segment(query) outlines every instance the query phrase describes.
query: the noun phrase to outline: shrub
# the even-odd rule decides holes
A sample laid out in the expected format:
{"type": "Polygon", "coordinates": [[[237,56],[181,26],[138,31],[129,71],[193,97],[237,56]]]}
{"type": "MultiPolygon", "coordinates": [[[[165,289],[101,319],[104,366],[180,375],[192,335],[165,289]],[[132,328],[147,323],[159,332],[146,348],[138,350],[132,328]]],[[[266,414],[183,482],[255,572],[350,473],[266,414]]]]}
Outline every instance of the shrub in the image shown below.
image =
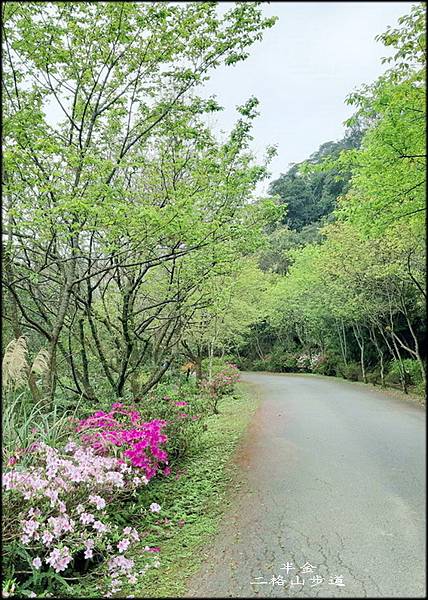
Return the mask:
{"type": "MultiPolygon", "coordinates": [[[[4,548],[4,570],[9,589],[15,588],[14,593],[23,596],[30,596],[50,591],[54,594],[69,593],[71,588],[67,581],[79,578],[82,573],[108,559],[106,566],[108,570],[107,582],[109,589],[98,589],[107,596],[116,593],[126,580],[136,584],[138,577],[134,567],[134,561],[126,556],[127,549],[139,542],[139,534],[133,527],[120,528],[109,520],[108,509],[134,493],[141,487],[147,485],[148,479],[136,468],[115,457],[99,455],[93,448],[81,446],[71,441],[61,451],[42,443],[36,444],[32,449],[34,456],[33,465],[25,469],[18,465],[4,473],[2,484],[4,489],[4,548]]],[[[148,510],[157,511],[159,507],[153,505],[148,510]]],[[[151,563],[148,559],[145,569],[149,568],[151,563]]],[[[144,552],[150,552],[151,548],[145,547],[144,552]]]]}
{"type": "Polygon", "coordinates": [[[252,370],[257,371],[268,371],[270,367],[270,365],[269,360],[265,358],[266,359],[256,359],[252,361],[251,366],[252,370]]]}
{"type": "Polygon", "coordinates": [[[286,353],[283,358],[282,365],[282,370],[285,372],[294,372],[298,371],[298,355],[290,353],[286,353]]]}
{"type": "Polygon", "coordinates": [[[345,365],[343,364],[341,367],[341,373],[344,378],[353,381],[358,381],[362,379],[362,375],[360,363],[352,362],[345,365]]]}
{"type": "Polygon", "coordinates": [[[114,403],[110,412],[99,411],[88,417],[79,421],[76,429],[83,443],[88,444],[99,454],[106,454],[119,447],[122,460],[127,458],[133,466],[143,469],[148,480],[155,475],[160,467],[160,463],[168,463],[168,454],[161,446],[167,441],[167,437],[162,431],[167,424],[165,420],[159,419],[154,419],[150,421],[145,421],[139,411],[132,408],[125,408],[122,403],[114,403]]]}
{"type": "MultiPolygon", "coordinates": [[[[416,386],[421,384],[423,380],[418,361],[413,359],[405,359],[401,360],[404,371],[404,375],[406,378],[406,383],[409,385],[414,385],[416,386]]],[[[401,370],[400,361],[394,360],[389,363],[387,375],[387,382],[395,384],[401,384],[401,370]]]]}
{"type": "Polygon", "coordinates": [[[375,385],[381,385],[381,380],[380,369],[376,368],[366,374],[367,382],[372,384],[375,385]]]}
{"type": "Polygon", "coordinates": [[[297,360],[297,366],[299,371],[308,372],[310,371],[311,367],[311,359],[309,355],[305,353],[298,355],[297,360]]]}
{"type": "Polygon", "coordinates": [[[340,371],[341,367],[341,362],[339,357],[334,355],[330,355],[316,355],[316,359],[313,364],[312,369],[313,372],[319,374],[333,376],[337,375],[340,371]]]}
{"type": "Polygon", "coordinates": [[[145,420],[156,418],[166,421],[165,432],[168,438],[165,445],[170,465],[182,458],[185,454],[197,448],[204,425],[204,418],[209,411],[208,401],[200,395],[200,390],[191,381],[181,383],[180,387],[168,385],[156,388],[149,396],[140,400],[138,407],[145,420]]]}
{"type": "Polygon", "coordinates": [[[218,372],[209,380],[204,380],[201,385],[201,388],[207,393],[214,414],[218,414],[218,400],[223,396],[232,392],[233,392],[235,383],[239,380],[239,372],[235,364],[227,364],[222,370],[218,372]]]}

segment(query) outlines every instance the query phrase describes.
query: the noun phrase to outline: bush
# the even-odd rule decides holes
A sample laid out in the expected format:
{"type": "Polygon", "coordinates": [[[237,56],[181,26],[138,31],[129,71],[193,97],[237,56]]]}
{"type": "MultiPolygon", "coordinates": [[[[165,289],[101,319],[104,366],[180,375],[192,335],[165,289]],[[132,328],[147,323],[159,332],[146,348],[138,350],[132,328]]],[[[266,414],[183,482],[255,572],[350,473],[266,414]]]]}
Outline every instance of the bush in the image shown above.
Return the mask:
{"type": "Polygon", "coordinates": [[[309,372],[311,369],[311,359],[309,355],[305,353],[298,355],[297,362],[297,366],[299,371],[304,372],[309,372]]]}
{"type": "MultiPolygon", "coordinates": [[[[215,375],[220,372],[227,368],[229,364],[235,364],[233,360],[229,360],[225,357],[215,356],[211,359],[211,375],[215,375]]],[[[207,358],[202,361],[202,370],[204,375],[208,376],[209,372],[210,360],[207,358]]]]}
{"type": "Polygon", "coordinates": [[[252,361],[251,366],[252,370],[257,371],[268,371],[270,368],[270,364],[269,359],[256,359],[252,361]]]}
{"type": "MultiPolygon", "coordinates": [[[[82,575],[107,560],[108,577],[103,583],[107,588],[98,588],[101,593],[109,595],[118,591],[126,580],[136,584],[138,579],[133,560],[125,555],[128,548],[134,546],[140,539],[137,530],[129,527],[122,528],[114,524],[108,512],[148,483],[148,479],[136,468],[115,457],[99,455],[94,449],[70,441],[61,451],[40,442],[31,449],[34,455],[33,466],[26,468],[19,465],[4,472],[2,484],[4,489],[3,520],[4,561],[3,566],[8,589],[15,595],[29,597],[49,592],[60,597],[73,591],[68,581],[79,580],[82,575]]],[[[159,511],[159,506],[153,503],[147,511],[159,511]]],[[[153,550],[147,547],[143,550],[149,552],[153,550]]]]}
{"type": "Polygon", "coordinates": [[[318,374],[330,376],[335,376],[340,373],[341,365],[341,361],[339,357],[334,355],[315,355],[318,357],[313,361],[312,371],[318,374]]]}
{"type": "Polygon", "coordinates": [[[189,452],[197,449],[204,426],[204,417],[209,413],[209,403],[207,399],[202,397],[195,383],[183,381],[180,386],[166,385],[158,386],[146,397],[141,399],[138,404],[138,408],[145,420],[160,419],[166,421],[165,432],[168,438],[165,447],[168,454],[170,466],[182,458],[189,452]]]}
{"type": "Polygon", "coordinates": [[[352,362],[341,366],[341,375],[346,379],[353,381],[357,381],[362,380],[362,376],[361,367],[359,363],[355,362],[352,362]]]}
{"type": "Polygon", "coordinates": [[[380,370],[381,369],[377,368],[369,372],[367,372],[366,376],[367,382],[372,384],[375,385],[381,385],[381,377],[380,370]]]}
{"type": "Polygon", "coordinates": [[[298,370],[298,355],[290,353],[286,353],[284,356],[283,363],[282,362],[284,372],[297,372],[298,370]]]}
{"type": "MultiPolygon", "coordinates": [[[[406,382],[409,385],[413,385],[417,386],[422,384],[422,375],[418,361],[413,359],[404,359],[401,361],[405,372],[406,382]]],[[[401,384],[401,370],[400,361],[394,360],[388,364],[387,381],[390,383],[397,384],[401,384]]]]}
{"type": "Polygon", "coordinates": [[[120,456],[121,461],[128,459],[133,466],[143,470],[145,476],[149,481],[160,469],[161,463],[168,464],[168,454],[161,446],[167,441],[167,437],[163,431],[168,423],[164,420],[158,418],[146,422],[139,411],[134,408],[125,408],[122,403],[114,403],[109,412],[99,411],[88,417],[79,421],[76,430],[79,434],[81,440],[85,445],[89,445],[99,454],[107,454],[112,453],[120,456]]]}
{"type": "Polygon", "coordinates": [[[210,380],[205,380],[202,382],[201,387],[207,394],[210,401],[210,404],[214,414],[218,414],[218,402],[221,397],[234,391],[235,384],[239,379],[239,371],[235,364],[227,364],[222,370],[217,372],[210,380]]]}
{"type": "Polygon", "coordinates": [[[298,372],[299,370],[297,364],[298,355],[291,353],[276,351],[269,355],[268,355],[263,359],[256,359],[250,362],[249,370],[259,371],[282,372],[298,372]]]}

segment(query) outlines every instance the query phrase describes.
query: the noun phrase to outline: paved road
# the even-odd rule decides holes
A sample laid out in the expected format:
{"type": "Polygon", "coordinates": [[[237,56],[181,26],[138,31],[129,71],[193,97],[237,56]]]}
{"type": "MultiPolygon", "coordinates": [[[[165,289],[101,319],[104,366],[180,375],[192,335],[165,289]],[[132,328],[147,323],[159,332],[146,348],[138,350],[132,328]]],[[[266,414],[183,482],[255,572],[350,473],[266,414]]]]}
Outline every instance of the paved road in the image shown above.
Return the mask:
{"type": "Polygon", "coordinates": [[[260,394],[262,402],[237,456],[244,482],[243,489],[227,509],[221,530],[214,543],[206,552],[207,558],[203,569],[191,579],[187,597],[391,597],[416,598],[425,596],[425,411],[416,405],[373,390],[363,385],[322,377],[247,373],[243,378],[260,394]]]}

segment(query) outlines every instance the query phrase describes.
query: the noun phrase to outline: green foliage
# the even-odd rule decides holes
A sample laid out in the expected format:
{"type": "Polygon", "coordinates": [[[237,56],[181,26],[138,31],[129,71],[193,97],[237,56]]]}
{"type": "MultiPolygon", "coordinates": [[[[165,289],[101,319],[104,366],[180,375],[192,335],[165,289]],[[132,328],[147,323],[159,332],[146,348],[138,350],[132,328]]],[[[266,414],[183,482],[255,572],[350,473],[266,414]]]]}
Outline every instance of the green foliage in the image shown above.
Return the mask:
{"type": "MultiPolygon", "coordinates": [[[[337,143],[326,143],[304,163],[294,166],[271,185],[271,191],[279,194],[283,202],[288,204],[287,224],[298,231],[278,227],[269,233],[269,245],[259,253],[260,268],[277,273],[265,303],[266,312],[263,321],[253,326],[239,350],[240,364],[257,369],[285,370],[281,348],[298,356],[298,369],[326,374],[339,374],[352,379],[380,380],[380,365],[392,361],[414,361],[412,368],[423,383],[426,379],[425,320],[426,278],[424,221],[426,148],[425,138],[424,7],[419,3],[400,21],[401,27],[378,38],[397,49],[390,69],[375,82],[352,95],[348,101],[357,107],[354,117],[348,122],[352,135],[337,143]],[[312,356],[321,356],[322,360],[315,366],[310,364],[312,356]]],[[[401,386],[406,392],[408,383],[401,376],[401,386]]],[[[399,378],[397,373],[387,375],[387,381],[399,378]]]]}
{"type": "Polygon", "coordinates": [[[181,461],[187,453],[196,451],[199,447],[201,436],[205,426],[205,419],[209,411],[208,403],[194,383],[182,382],[181,385],[173,384],[161,384],[138,402],[138,408],[146,421],[154,419],[163,419],[168,422],[166,433],[168,437],[166,448],[169,458],[169,464],[173,465],[181,461]],[[184,406],[177,406],[176,402],[186,402],[184,406]]]}
{"type": "Polygon", "coordinates": [[[406,378],[408,384],[417,386],[423,383],[419,364],[417,360],[407,358],[402,360],[403,361],[394,360],[389,363],[386,377],[388,381],[394,384],[400,384],[402,377],[406,378]]]}
{"type": "MultiPolygon", "coordinates": [[[[208,417],[198,451],[186,457],[179,467],[176,473],[169,477],[153,481],[151,486],[146,488],[144,503],[158,502],[162,507],[158,525],[153,518],[147,533],[147,543],[154,543],[161,548],[161,567],[156,571],[148,572],[145,579],[144,596],[151,598],[181,596],[185,593],[186,579],[201,566],[203,559],[202,549],[212,539],[218,528],[219,522],[233,484],[233,489],[239,485],[230,460],[238,442],[256,408],[256,400],[239,385],[239,393],[228,399],[223,406],[220,414],[208,417]],[[165,525],[164,519],[169,520],[165,525]]],[[[138,505],[129,506],[129,523],[136,523],[138,519],[138,505]]],[[[134,558],[139,563],[143,559],[137,554],[134,558]]],[[[130,588],[128,593],[134,593],[135,589],[130,588]]]]}
{"type": "Polygon", "coordinates": [[[149,375],[139,389],[144,395],[163,375],[195,312],[214,303],[205,290],[219,278],[229,275],[238,257],[259,247],[263,226],[277,211],[272,199],[250,200],[257,182],[265,177],[270,148],[263,164],[255,164],[248,150],[252,121],[256,116],[257,99],[251,98],[238,108],[238,119],[227,137],[220,143],[206,125],[205,115],[220,108],[213,98],[201,99],[196,90],[220,64],[233,64],[246,58],[248,49],[276,19],[264,19],[257,3],[236,4],[220,15],[214,3],[84,3],[73,5],[30,3],[13,3],[14,10],[5,10],[4,32],[5,54],[5,130],[4,161],[7,232],[6,314],[13,327],[37,337],[38,347],[48,344],[49,361],[46,386],[52,402],[58,384],[71,377],[73,391],[93,402],[108,391],[119,398],[130,393],[130,383],[141,369],[149,375]],[[50,116],[53,105],[59,115],[54,121],[50,116]]]}
{"type": "Polygon", "coordinates": [[[373,385],[380,385],[382,384],[382,380],[379,367],[377,368],[367,374],[367,383],[371,383],[373,385]]]}
{"type": "Polygon", "coordinates": [[[72,410],[64,411],[55,404],[47,413],[43,399],[34,405],[26,392],[22,392],[14,398],[6,402],[3,408],[2,422],[3,428],[3,460],[5,464],[14,457],[20,458],[20,463],[25,464],[31,460],[32,454],[25,451],[35,442],[43,442],[53,447],[59,447],[65,443],[71,432],[71,421],[76,415],[80,407],[78,402],[72,410]]]}
{"type": "Polygon", "coordinates": [[[342,377],[351,381],[362,381],[362,376],[361,367],[359,363],[355,362],[353,362],[346,364],[348,365],[343,364],[339,367],[339,371],[342,377]]]}
{"type": "Polygon", "coordinates": [[[337,142],[329,142],[325,143],[303,163],[293,165],[285,174],[270,184],[269,192],[273,195],[278,195],[286,206],[287,210],[284,221],[287,226],[298,231],[312,223],[317,222],[331,214],[335,208],[337,199],[347,191],[350,177],[350,173],[343,173],[335,167],[325,168],[321,170],[314,169],[314,165],[322,165],[330,162],[339,155],[342,150],[359,148],[362,132],[357,129],[349,131],[343,139],[337,142]]]}

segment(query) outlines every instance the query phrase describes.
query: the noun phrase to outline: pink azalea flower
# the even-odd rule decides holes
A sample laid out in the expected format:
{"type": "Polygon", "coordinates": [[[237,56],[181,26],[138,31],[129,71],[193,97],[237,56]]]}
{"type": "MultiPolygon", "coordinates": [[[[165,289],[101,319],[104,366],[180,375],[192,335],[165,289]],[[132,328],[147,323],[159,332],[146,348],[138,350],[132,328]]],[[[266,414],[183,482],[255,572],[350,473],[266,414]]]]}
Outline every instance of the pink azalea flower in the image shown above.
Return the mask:
{"type": "Polygon", "coordinates": [[[126,538],[122,540],[117,544],[117,547],[120,553],[121,553],[125,552],[128,548],[130,544],[130,541],[126,538]]]}

